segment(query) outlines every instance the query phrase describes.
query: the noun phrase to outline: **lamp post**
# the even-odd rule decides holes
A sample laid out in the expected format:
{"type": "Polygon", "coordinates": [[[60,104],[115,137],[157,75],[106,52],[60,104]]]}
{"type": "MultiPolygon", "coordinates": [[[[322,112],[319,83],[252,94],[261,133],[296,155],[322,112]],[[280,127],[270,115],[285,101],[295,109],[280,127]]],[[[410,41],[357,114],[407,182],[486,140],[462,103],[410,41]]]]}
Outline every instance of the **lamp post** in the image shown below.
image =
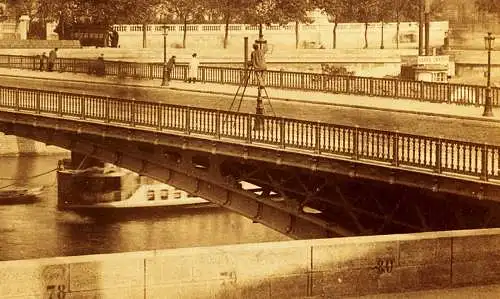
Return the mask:
{"type": "Polygon", "coordinates": [[[162,25],[163,31],[163,73],[161,86],[167,86],[168,84],[166,76],[167,71],[166,66],[167,68],[167,62],[166,45],[166,41],[168,33],[167,26],[165,23],[165,17],[163,17],[163,27],[162,25]]]}
{"type": "MultiPolygon", "coordinates": [[[[257,80],[258,84],[258,89],[256,107],[256,119],[254,129],[256,130],[260,129],[261,126],[263,121],[262,118],[263,113],[264,115],[264,110],[262,100],[262,89],[264,88],[261,84],[261,80],[257,80]]],[[[262,27],[262,23],[260,23],[259,26],[259,36],[257,40],[255,40],[255,42],[259,47],[260,51],[265,52],[267,44],[267,41],[263,38],[262,27]]]]}
{"type": "Polygon", "coordinates": [[[490,32],[488,32],[487,36],[484,37],[485,43],[485,48],[488,52],[487,78],[487,81],[486,96],[484,109],[483,116],[491,117],[493,116],[491,98],[491,51],[493,48],[495,37],[491,35],[493,34],[490,32]]]}

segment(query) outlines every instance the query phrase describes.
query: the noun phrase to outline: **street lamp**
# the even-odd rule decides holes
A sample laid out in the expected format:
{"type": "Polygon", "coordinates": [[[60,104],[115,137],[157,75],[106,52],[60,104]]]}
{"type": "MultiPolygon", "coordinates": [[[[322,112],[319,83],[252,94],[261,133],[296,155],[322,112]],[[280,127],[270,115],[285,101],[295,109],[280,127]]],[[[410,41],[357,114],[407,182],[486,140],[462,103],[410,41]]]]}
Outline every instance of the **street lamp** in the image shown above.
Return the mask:
{"type": "MultiPolygon", "coordinates": [[[[262,90],[264,87],[261,83],[261,78],[263,81],[263,74],[262,74],[260,80],[258,77],[257,84],[258,82],[258,87],[256,107],[256,117],[254,126],[254,130],[259,130],[263,124],[263,120],[262,117],[264,113],[264,109],[262,101],[262,90]]],[[[267,49],[267,41],[264,39],[262,29],[262,23],[260,23],[259,26],[259,36],[257,40],[254,42],[258,45],[261,52],[265,53],[267,49]]]]}
{"type": "Polygon", "coordinates": [[[165,15],[163,18],[163,27],[162,25],[163,31],[163,73],[161,86],[167,86],[168,84],[166,76],[167,70],[167,62],[166,45],[166,41],[168,33],[167,26],[165,22],[165,15]]]}
{"type": "Polygon", "coordinates": [[[484,109],[483,116],[491,117],[493,116],[491,98],[491,50],[493,49],[495,37],[494,36],[493,37],[491,32],[488,32],[488,35],[484,37],[485,43],[485,48],[488,52],[487,78],[486,98],[485,103],[484,109]]]}

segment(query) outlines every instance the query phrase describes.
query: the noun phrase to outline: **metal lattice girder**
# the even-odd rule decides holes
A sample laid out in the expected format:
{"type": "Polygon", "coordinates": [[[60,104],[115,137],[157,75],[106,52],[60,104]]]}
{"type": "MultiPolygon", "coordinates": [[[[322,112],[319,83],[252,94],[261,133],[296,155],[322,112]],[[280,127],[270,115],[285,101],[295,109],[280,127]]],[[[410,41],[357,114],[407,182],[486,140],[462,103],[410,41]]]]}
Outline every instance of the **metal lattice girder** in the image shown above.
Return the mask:
{"type": "Polygon", "coordinates": [[[338,236],[352,236],[354,233],[334,224],[326,222],[311,215],[300,213],[298,208],[292,208],[281,203],[258,198],[254,193],[239,189],[224,182],[222,178],[214,178],[212,174],[191,169],[184,169],[185,164],[172,163],[157,151],[148,155],[138,149],[137,144],[126,140],[110,140],[106,138],[87,138],[83,135],[77,135],[59,130],[53,134],[47,129],[16,126],[13,132],[17,135],[58,146],[96,158],[139,173],[172,185],[213,202],[278,231],[291,237],[299,239],[320,238],[338,236]]]}
{"type": "MultiPolygon", "coordinates": [[[[299,235],[308,237],[312,232],[320,232],[319,236],[356,234],[356,227],[350,223],[346,225],[345,219],[325,218],[302,213],[300,205],[289,204],[293,201],[272,202],[240,189],[225,178],[217,168],[222,161],[212,160],[209,172],[195,168],[192,162],[194,154],[215,157],[222,157],[226,160],[236,159],[244,163],[255,163],[268,169],[275,167],[282,169],[291,168],[315,175],[323,174],[344,176],[355,181],[365,179],[384,183],[389,186],[397,183],[411,186],[429,188],[430,183],[435,194],[447,194],[440,191],[451,189],[452,183],[455,191],[467,195],[472,202],[480,204],[489,200],[476,201],[470,194],[470,190],[475,190],[478,198],[495,200],[498,196],[495,184],[471,182],[469,187],[467,180],[459,181],[423,173],[405,172],[359,161],[355,163],[338,159],[305,155],[299,152],[280,151],[273,148],[252,147],[248,144],[227,142],[223,140],[214,140],[210,142],[192,135],[150,132],[117,125],[105,125],[98,123],[80,123],[76,120],[39,117],[17,113],[8,113],[0,112],[1,125],[0,130],[22,136],[74,150],[136,171],[145,175],[153,169],[166,179],[170,176],[179,180],[178,187],[187,191],[196,190],[201,191],[208,189],[214,191],[227,190],[228,194],[221,203],[219,198],[207,198],[267,225],[278,225],[277,230],[299,237],[299,235]],[[246,206],[249,210],[243,210],[240,206],[246,206]],[[332,221],[343,225],[331,225],[332,221]],[[253,204],[244,204],[247,199],[253,204]]],[[[349,209],[361,220],[372,219],[379,221],[375,227],[387,219],[387,215],[377,213],[377,209],[364,205],[353,204],[349,209]]],[[[396,216],[390,218],[391,223],[414,231],[422,230],[422,221],[408,223],[404,217],[409,215],[416,218],[414,209],[399,208],[396,216]]],[[[314,203],[326,203],[338,207],[337,212],[347,206],[341,202],[328,201],[322,193],[315,194],[313,188],[303,192],[314,203]]],[[[295,175],[282,176],[293,183],[295,175]]],[[[297,189],[286,190],[282,187],[283,191],[296,193],[297,189]]],[[[436,226],[430,221],[429,227],[436,226]]],[[[437,208],[444,209],[441,203],[437,208]]],[[[424,215],[428,221],[430,215],[424,215]]]]}

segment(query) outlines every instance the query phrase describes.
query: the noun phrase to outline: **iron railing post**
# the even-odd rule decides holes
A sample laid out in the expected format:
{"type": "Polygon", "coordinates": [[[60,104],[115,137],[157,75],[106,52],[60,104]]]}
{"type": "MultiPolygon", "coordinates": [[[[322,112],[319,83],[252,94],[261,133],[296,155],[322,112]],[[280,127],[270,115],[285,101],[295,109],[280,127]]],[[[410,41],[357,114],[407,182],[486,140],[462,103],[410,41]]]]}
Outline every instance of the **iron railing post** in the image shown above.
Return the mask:
{"type": "Polygon", "coordinates": [[[356,125],[354,129],[353,130],[353,158],[356,160],[360,159],[359,158],[359,148],[358,150],[359,144],[359,126],[356,125]]]}
{"type": "Polygon", "coordinates": [[[20,94],[20,89],[16,88],[15,99],[15,110],[18,111],[20,110],[20,98],[19,100],[20,94]]]}
{"type": "Polygon", "coordinates": [[[481,179],[485,181],[488,181],[488,176],[489,178],[488,171],[488,164],[489,166],[488,159],[488,145],[484,143],[481,149],[481,179]]]}
{"type": "Polygon", "coordinates": [[[36,91],[36,113],[39,114],[41,113],[41,95],[39,90],[37,93],[36,91]]]}
{"type": "Polygon", "coordinates": [[[57,104],[58,108],[58,115],[61,116],[63,115],[63,106],[62,108],[63,102],[63,95],[61,91],[59,94],[58,92],[58,106],[57,104]]]}
{"type": "Polygon", "coordinates": [[[162,116],[163,108],[162,110],[163,105],[159,103],[157,105],[157,130],[160,131],[162,130],[162,116]]]}
{"type": "Polygon", "coordinates": [[[283,150],[285,147],[285,120],[281,117],[279,118],[280,130],[280,146],[283,150]]]}
{"type": "Polygon", "coordinates": [[[443,146],[442,139],[441,137],[437,139],[435,144],[436,144],[435,150],[436,164],[435,172],[438,173],[442,173],[442,148],[443,146]]]}
{"type": "Polygon", "coordinates": [[[315,150],[316,154],[321,154],[321,128],[322,126],[320,122],[318,121],[315,125],[315,150]]]}
{"type": "Polygon", "coordinates": [[[185,112],[185,132],[188,136],[190,133],[190,115],[191,109],[190,107],[186,107],[185,112]]]}
{"type": "Polygon", "coordinates": [[[393,140],[392,139],[393,155],[392,164],[397,167],[399,166],[399,152],[400,154],[399,147],[399,132],[397,131],[392,134],[393,140]]]}
{"type": "Polygon", "coordinates": [[[80,98],[81,112],[81,119],[85,119],[85,115],[86,111],[85,108],[86,102],[84,97],[82,97],[80,98]]]}
{"type": "Polygon", "coordinates": [[[105,99],[105,119],[106,123],[110,123],[110,99],[111,98],[107,97],[105,99]]]}
{"type": "Polygon", "coordinates": [[[221,116],[222,118],[220,110],[217,109],[216,112],[216,128],[215,135],[217,139],[220,139],[221,135],[221,116]]]}
{"type": "Polygon", "coordinates": [[[247,133],[247,140],[246,138],[247,143],[251,143],[252,141],[252,115],[248,114],[247,117],[246,129],[247,133]]]}

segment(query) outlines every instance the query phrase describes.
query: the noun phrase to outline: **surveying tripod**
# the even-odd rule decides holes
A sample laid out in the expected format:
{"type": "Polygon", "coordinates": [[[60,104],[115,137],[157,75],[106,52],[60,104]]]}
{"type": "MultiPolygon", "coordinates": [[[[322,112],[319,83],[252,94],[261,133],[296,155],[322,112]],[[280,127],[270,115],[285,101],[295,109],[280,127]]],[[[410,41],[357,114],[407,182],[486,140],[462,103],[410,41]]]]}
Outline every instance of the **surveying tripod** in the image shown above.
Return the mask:
{"type": "Polygon", "coordinates": [[[269,104],[270,110],[274,117],[276,115],[273,108],[267,91],[263,82],[263,74],[257,74],[261,71],[256,71],[251,63],[244,72],[243,78],[238,88],[231,104],[228,111],[232,111],[234,107],[236,112],[239,112],[241,107],[242,101],[250,79],[252,72],[254,72],[258,83],[257,105],[256,110],[256,114],[263,114],[264,110],[262,103],[262,98],[266,98],[269,104]],[[242,91],[238,101],[237,101],[241,88],[242,91]],[[262,97],[262,89],[266,95],[262,97]]]}

